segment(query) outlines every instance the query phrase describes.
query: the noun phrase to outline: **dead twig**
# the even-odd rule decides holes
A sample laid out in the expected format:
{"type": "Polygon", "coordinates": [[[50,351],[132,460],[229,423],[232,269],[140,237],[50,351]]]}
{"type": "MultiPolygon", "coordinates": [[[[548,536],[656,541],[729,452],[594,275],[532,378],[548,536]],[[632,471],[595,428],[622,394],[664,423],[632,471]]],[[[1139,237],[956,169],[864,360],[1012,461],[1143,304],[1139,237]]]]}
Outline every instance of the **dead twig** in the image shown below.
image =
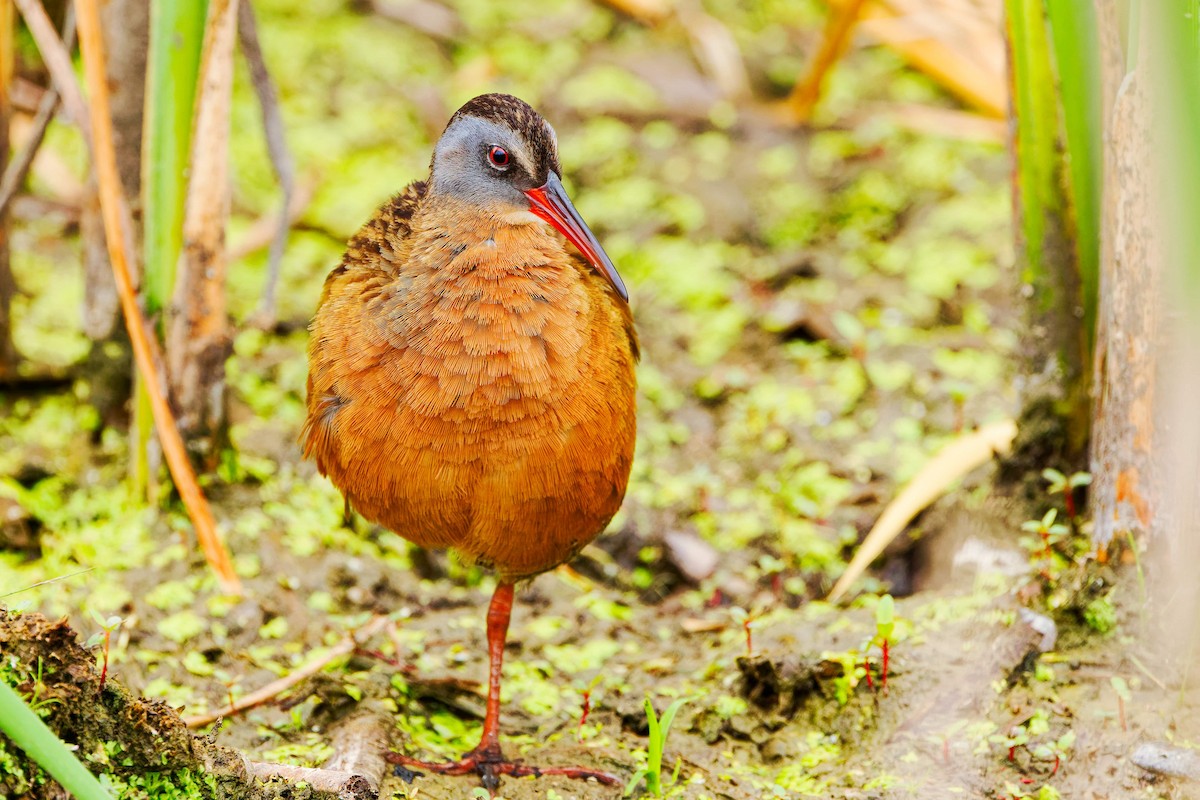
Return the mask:
{"type": "Polygon", "coordinates": [[[652,26],[664,21],[674,11],[672,0],[601,0],[602,4],[645,25],[652,26]]]}
{"type": "Polygon", "coordinates": [[[158,379],[157,350],[139,306],[129,265],[133,262],[132,225],[119,178],[111,125],[101,24],[96,0],[76,0],[80,45],[90,99],[91,125],[93,133],[93,157],[99,192],[107,246],[125,322],[130,338],[136,363],[148,392],[158,435],[173,479],[192,521],[207,561],[216,574],[223,591],[230,594],[241,594],[241,585],[217,528],[210,508],[194,474],[172,412],[158,379]]]}
{"type": "Polygon", "coordinates": [[[376,790],[365,776],[355,773],[319,768],[311,768],[271,763],[248,761],[247,765],[250,775],[260,780],[279,778],[292,783],[306,783],[313,791],[332,794],[344,800],[374,800],[378,796],[376,790]]]}
{"type": "Polygon", "coordinates": [[[455,42],[462,36],[464,26],[457,12],[439,2],[432,0],[370,0],[370,8],[377,15],[390,21],[405,25],[421,33],[444,42],[455,42]]]}
{"type": "Polygon", "coordinates": [[[1004,143],[1008,134],[1008,127],[1005,121],[973,111],[953,109],[915,103],[893,103],[867,106],[847,115],[838,121],[839,126],[856,127],[872,119],[882,118],[901,128],[920,133],[949,138],[990,143],[1000,145],[1004,143]]]}
{"type": "Polygon", "coordinates": [[[335,659],[353,653],[360,643],[380,632],[391,622],[389,617],[379,615],[371,620],[357,631],[349,634],[323,654],[286,676],[271,682],[256,691],[252,692],[217,710],[187,717],[183,721],[187,727],[194,728],[209,724],[217,720],[269,702],[283,692],[320,671],[335,659]]]}
{"type": "Polygon", "coordinates": [[[847,591],[852,583],[921,510],[943,493],[948,486],[972,470],[990,460],[998,453],[1008,453],[1017,432],[1016,423],[1010,419],[990,424],[954,440],[933,457],[889,504],[859,547],[852,560],[829,594],[827,601],[835,602],[847,591]]]}
{"type": "Polygon", "coordinates": [[[844,53],[865,4],[867,0],[850,0],[843,5],[832,6],[821,43],[806,76],[795,85],[787,101],[794,119],[797,123],[808,123],[820,97],[822,85],[828,72],[844,53]]]}
{"type": "Polygon", "coordinates": [[[748,96],[750,83],[741,52],[736,40],[729,28],[715,17],[707,13],[697,4],[689,4],[679,8],[676,17],[689,36],[693,53],[704,71],[713,81],[725,97],[735,98],[748,96]]]}
{"type": "MultiPolygon", "coordinates": [[[[268,213],[258,218],[241,234],[239,239],[228,247],[227,259],[233,263],[271,244],[278,229],[278,222],[273,213],[268,213]]],[[[294,225],[314,199],[317,184],[311,180],[301,180],[291,197],[291,202],[287,212],[287,224],[289,228],[294,225]]]]}
{"type": "MultiPolygon", "coordinates": [[[[0,219],[6,213],[12,200],[23,185],[45,136],[46,131],[60,104],[60,93],[52,86],[40,98],[30,132],[21,152],[8,164],[0,181],[0,219]]],[[[75,20],[73,7],[68,7],[64,24],[64,48],[69,51],[74,45],[75,37],[75,20]]]]}
{"type": "Polygon", "coordinates": [[[53,24],[39,0],[14,0],[37,46],[68,116],[81,131],[90,147],[92,140],[91,123],[89,118],[88,107],[84,100],[73,69],[69,48],[58,35],[53,24]]]}
{"type": "Polygon", "coordinates": [[[379,701],[367,701],[365,710],[350,715],[329,731],[329,743],[335,753],[321,766],[325,769],[341,771],[365,777],[373,788],[378,789],[389,767],[384,755],[389,749],[389,730],[395,729],[394,722],[379,701]]]}
{"type": "Polygon", "coordinates": [[[271,244],[268,263],[268,275],[256,317],[262,327],[273,327],[276,315],[276,296],[282,259],[287,242],[291,221],[291,211],[295,189],[294,162],[287,146],[283,121],[276,89],[267,69],[258,37],[256,20],[250,0],[242,0],[238,13],[238,31],[242,50],[250,70],[251,78],[260,105],[269,156],[283,195],[275,234],[271,244]]]}
{"type": "Polygon", "coordinates": [[[19,154],[8,164],[0,181],[0,217],[6,213],[12,200],[23,185],[44,138],[48,126],[59,104],[59,96],[56,91],[52,90],[44,94],[33,122],[30,134],[19,154]]]}
{"type": "MultiPolygon", "coordinates": [[[[915,68],[927,74],[949,91],[987,115],[1002,119],[1007,115],[1007,82],[999,0],[875,0],[862,9],[860,25],[863,32],[891,48],[915,68]]],[[[857,0],[831,0],[839,4],[846,4],[857,0]]]]}

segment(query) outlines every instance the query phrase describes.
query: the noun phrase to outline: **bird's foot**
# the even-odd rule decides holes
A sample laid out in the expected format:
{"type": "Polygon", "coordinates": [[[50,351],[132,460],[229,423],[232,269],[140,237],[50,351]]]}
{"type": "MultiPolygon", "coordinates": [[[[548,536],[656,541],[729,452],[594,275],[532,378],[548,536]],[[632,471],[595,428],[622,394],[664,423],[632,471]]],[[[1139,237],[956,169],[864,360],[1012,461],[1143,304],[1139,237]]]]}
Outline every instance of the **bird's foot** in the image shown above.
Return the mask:
{"type": "Polygon", "coordinates": [[[605,785],[620,785],[619,778],[609,773],[582,767],[540,767],[506,759],[497,744],[478,746],[455,762],[427,762],[414,759],[399,753],[389,752],[385,757],[388,762],[410,770],[419,770],[437,774],[458,776],[473,773],[480,775],[482,786],[493,794],[498,789],[500,775],[516,777],[555,775],[582,780],[593,779],[605,785]]]}

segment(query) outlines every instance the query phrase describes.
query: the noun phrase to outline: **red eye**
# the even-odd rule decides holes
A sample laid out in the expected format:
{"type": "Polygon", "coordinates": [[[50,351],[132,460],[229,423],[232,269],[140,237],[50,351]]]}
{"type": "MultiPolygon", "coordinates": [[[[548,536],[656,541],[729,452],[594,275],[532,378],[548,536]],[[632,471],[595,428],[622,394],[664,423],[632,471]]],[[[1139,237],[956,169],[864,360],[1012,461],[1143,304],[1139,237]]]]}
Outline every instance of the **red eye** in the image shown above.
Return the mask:
{"type": "Polygon", "coordinates": [[[491,145],[488,151],[488,158],[492,165],[498,168],[506,168],[510,162],[510,155],[507,150],[499,146],[491,145]]]}

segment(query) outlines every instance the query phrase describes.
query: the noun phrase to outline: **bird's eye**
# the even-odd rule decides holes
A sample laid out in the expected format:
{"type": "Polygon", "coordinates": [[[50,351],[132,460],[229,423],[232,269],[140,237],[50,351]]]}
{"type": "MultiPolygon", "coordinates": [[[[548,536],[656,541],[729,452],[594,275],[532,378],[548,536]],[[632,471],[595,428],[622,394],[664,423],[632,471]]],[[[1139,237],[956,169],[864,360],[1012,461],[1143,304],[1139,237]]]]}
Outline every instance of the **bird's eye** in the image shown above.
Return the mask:
{"type": "Polygon", "coordinates": [[[511,159],[509,152],[500,146],[493,145],[488,148],[488,158],[491,165],[499,169],[505,169],[509,166],[511,159]]]}

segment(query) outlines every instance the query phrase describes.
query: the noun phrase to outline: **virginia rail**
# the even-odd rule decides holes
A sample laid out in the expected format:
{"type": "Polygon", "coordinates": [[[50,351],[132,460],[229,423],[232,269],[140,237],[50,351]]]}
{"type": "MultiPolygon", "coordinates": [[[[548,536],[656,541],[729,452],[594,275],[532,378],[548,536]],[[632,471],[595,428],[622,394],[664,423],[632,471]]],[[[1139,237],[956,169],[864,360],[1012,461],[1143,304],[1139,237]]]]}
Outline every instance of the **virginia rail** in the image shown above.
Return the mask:
{"type": "Polygon", "coordinates": [[[639,352],[625,287],[613,264],[562,188],[555,131],[533,108],[511,95],[487,94],[469,101],[453,115],[436,146],[428,180],[415,182],[387,204],[351,239],[341,264],[328,276],[311,330],[304,450],[359,514],[426,548],[454,548],[465,560],[493,568],[499,579],[486,616],[489,663],[488,699],[480,744],[458,761],[435,765],[392,753],[395,763],[444,774],[479,773],[489,791],[498,786],[498,775],[557,774],[616,783],[613,775],[580,768],[536,768],[505,759],[499,743],[501,665],[516,583],[567,561],[602,531],[621,505],[630,473],[635,441],[635,365],[639,352]]]}

